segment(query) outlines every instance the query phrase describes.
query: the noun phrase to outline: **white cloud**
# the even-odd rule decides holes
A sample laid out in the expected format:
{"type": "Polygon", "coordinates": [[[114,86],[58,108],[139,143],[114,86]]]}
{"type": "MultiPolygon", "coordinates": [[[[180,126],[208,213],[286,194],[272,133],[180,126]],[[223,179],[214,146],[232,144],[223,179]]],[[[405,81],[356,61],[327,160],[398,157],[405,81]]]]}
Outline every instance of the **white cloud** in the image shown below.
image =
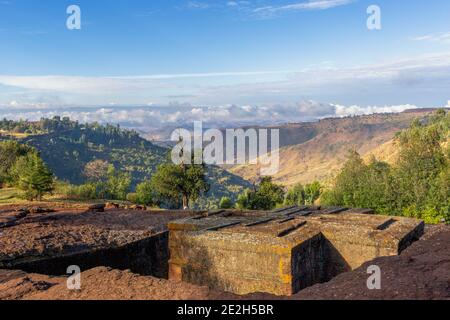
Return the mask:
{"type": "Polygon", "coordinates": [[[450,85],[450,52],[421,56],[371,65],[344,68],[330,67],[326,65],[298,71],[270,71],[169,74],[111,77],[53,76],[22,76],[0,75],[0,104],[7,104],[11,101],[36,104],[61,105],[107,105],[112,101],[119,105],[146,105],[150,101],[154,104],[166,104],[178,100],[197,105],[219,105],[224,104],[255,105],[284,103],[308,99],[323,101],[339,101],[343,104],[349,103],[370,104],[399,104],[407,102],[419,104],[433,104],[448,98],[448,89],[450,85]]]}
{"type": "Polygon", "coordinates": [[[448,32],[435,33],[421,36],[411,38],[412,40],[417,41],[422,41],[435,42],[445,44],[450,44],[450,31],[448,32]]]}
{"type": "Polygon", "coordinates": [[[336,109],[336,116],[342,117],[352,115],[367,115],[377,113],[397,113],[402,112],[406,110],[417,109],[417,106],[413,105],[405,104],[407,105],[380,106],[368,106],[364,107],[356,105],[350,106],[334,105],[336,109]]]}
{"type": "Polygon", "coordinates": [[[50,91],[92,94],[127,90],[131,91],[140,90],[144,90],[150,87],[156,88],[166,86],[157,82],[156,79],[146,78],[122,78],[100,77],[85,77],[63,76],[20,76],[0,75],[0,84],[15,87],[36,90],[46,90],[50,91]]]}
{"type": "Polygon", "coordinates": [[[401,112],[405,110],[418,108],[412,105],[376,106],[360,106],[356,105],[348,106],[306,100],[291,104],[263,105],[259,106],[253,105],[223,105],[206,107],[194,106],[189,107],[181,106],[121,108],[117,107],[99,108],[83,108],[79,110],[68,109],[64,110],[3,110],[2,117],[16,120],[20,119],[37,120],[43,117],[52,117],[56,115],[69,117],[80,122],[118,123],[131,127],[155,130],[164,130],[169,127],[192,126],[194,121],[203,121],[205,126],[218,128],[229,127],[235,127],[247,125],[270,125],[283,123],[311,121],[327,117],[341,117],[351,115],[363,115],[375,113],[382,113],[401,112]]]}
{"type": "Polygon", "coordinates": [[[302,11],[311,10],[324,10],[346,5],[350,4],[359,0],[304,0],[301,2],[295,2],[287,0],[270,1],[270,0],[247,1],[241,0],[231,0],[227,1],[219,1],[208,3],[205,1],[189,1],[182,6],[177,6],[178,9],[204,10],[208,9],[223,10],[235,10],[241,13],[246,17],[255,18],[273,18],[278,16],[284,12],[302,11]],[[284,2],[286,4],[280,4],[280,2],[284,2]],[[276,5],[272,4],[277,1],[276,5]]]}
{"type": "Polygon", "coordinates": [[[194,1],[189,1],[187,5],[188,8],[193,9],[206,9],[210,7],[208,3],[204,2],[194,1]]]}
{"type": "Polygon", "coordinates": [[[34,109],[54,109],[55,107],[50,104],[46,102],[40,102],[36,103],[28,101],[23,101],[13,100],[3,105],[0,105],[0,110],[4,109],[7,110],[15,110],[34,109]]]}
{"type": "Polygon", "coordinates": [[[150,89],[158,89],[162,88],[173,87],[162,80],[173,80],[187,78],[206,78],[241,77],[276,74],[282,74],[287,72],[260,71],[254,72],[247,72],[227,72],[205,73],[179,74],[165,74],[134,76],[110,77],[93,77],[71,76],[22,76],[0,75],[0,84],[8,86],[16,87],[35,90],[47,90],[60,92],[83,93],[103,93],[123,91],[123,90],[136,91],[150,89]]]}
{"type": "Polygon", "coordinates": [[[277,13],[293,11],[316,10],[324,10],[353,3],[356,0],[308,0],[310,1],[289,4],[285,5],[277,6],[268,5],[270,6],[259,7],[254,9],[253,12],[264,16],[269,16],[277,13]]]}
{"type": "MultiPolygon", "coordinates": [[[[408,59],[393,61],[374,65],[346,68],[323,68],[299,71],[287,74],[285,79],[274,81],[265,81],[235,85],[225,85],[206,88],[208,97],[222,97],[232,94],[234,98],[243,97],[247,98],[256,97],[264,100],[295,96],[322,96],[326,94],[330,96],[344,96],[351,97],[370,94],[375,95],[383,95],[387,100],[388,95],[406,100],[413,101],[421,91],[430,98],[434,94],[439,93],[441,98],[447,92],[450,85],[450,53],[429,55],[408,59]]],[[[335,98],[326,98],[330,100],[335,98]]]]}

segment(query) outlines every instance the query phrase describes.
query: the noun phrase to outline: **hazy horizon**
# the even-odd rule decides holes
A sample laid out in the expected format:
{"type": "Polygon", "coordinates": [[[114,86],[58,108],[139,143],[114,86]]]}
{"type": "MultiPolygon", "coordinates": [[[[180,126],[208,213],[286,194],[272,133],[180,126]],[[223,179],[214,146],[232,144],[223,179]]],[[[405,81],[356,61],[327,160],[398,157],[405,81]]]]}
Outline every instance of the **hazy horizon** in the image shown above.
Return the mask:
{"type": "Polygon", "coordinates": [[[80,11],[80,29],[72,30],[65,26],[70,16],[66,11],[71,2],[63,0],[57,4],[50,1],[10,0],[0,2],[0,41],[6,44],[0,53],[0,110],[7,115],[30,118],[63,108],[76,119],[99,118],[103,111],[77,112],[80,107],[114,110],[105,112],[101,121],[122,122],[124,106],[160,106],[170,111],[153,114],[141,111],[142,117],[129,111],[130,121],[160,121],[164,124],[204,117],[204,121],[213,121],[216,113],[219,122],[245,122],[253,118],[256,124],[264,121],[307,120],[323,117],[400,110],[415,107],[442,107],[450,98],[450,31],[447,14],[450,9],[450,2],[441,0],[400,2],[380,0],[375,3],[367,0],[307,0],[201,1],[177,0],[146,2],[117,0],[77,1],[80,11]],[[374,3],[379,10],[380,27],[374,30],[368,27],[374,3]]]}

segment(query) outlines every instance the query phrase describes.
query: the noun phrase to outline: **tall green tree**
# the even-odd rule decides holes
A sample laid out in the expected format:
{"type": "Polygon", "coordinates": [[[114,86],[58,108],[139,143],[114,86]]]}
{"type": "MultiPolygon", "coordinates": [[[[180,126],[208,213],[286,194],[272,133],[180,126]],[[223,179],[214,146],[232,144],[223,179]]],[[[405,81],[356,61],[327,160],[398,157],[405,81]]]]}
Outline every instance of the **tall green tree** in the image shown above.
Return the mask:
{"type": "Polygon", "coordinates": [[[44,195],[53,191],[54,187],[54,181],[52,172],[51,172],[37,153],[33,152],[28,154],[25,156],[18,159],[14,167],[14,170],[17,175],[17,187],[23,191],[26,198],[30,201],[36,200],[41,201],[44,195]]]}
{"type": "Polygon", "coordinates": [[[113,165],[110,165],[108,169],[107,176],[107,182],[106,184],[107,188],[107,192],[110,198],[120,200],[126,200],[126,197],[130,190],[131,186],[131,174],[127,172],[121,172],[117,171],[113,165]]]}
{"type": "Polygon", "coordinates": [[[188,209],[193,201],[194,202],[199,198],[201,194],[209,191],[209,185],[207,181],[205,169],[203,165],[185,165],[163,164],[158,167],[156,172],[152,177],[152,183],[153,189],[163,201],[166,200],[176,204],[181,202],[183,208],[188,209]]]}
{"type": "Polygon", "coordinates": [[[13,185],[16,178],[11,171],[14,166],[16,162],[19,158],[24,156],[31,152],[35,152],[32,148],[26,145],[21,144],[16,141],[12,140],[0,142],[0,186],[7,184],[13,185]]]}
{"type": "Polygon", "coordinates": [[[147,180],[137,185],[136,190],[136,201],[138,204],[147,205],[153,205],[154,203],[154,193],[151,180],[147,180]]]}
{"type": "MultiPolygon", "coordinates": [[[[413,123],[410,129],[403,132],[399,135],[400,149],[400,153],[398,165],[395,171],[398,188],[401,195],[399,206],[403,208],[408,208],[408,212],[412,210],[417,211],[425,209],[429,203],[428,199],[432,198],[436,190],[435,186],[441,174],[449,164],[446,158],[441,145],[443,136],[441,131],[439,122],[425,125],[418,121],[413,123]]],[[[435,121],[440,118],[434,118],[435,121]]]]}
{"type": "Polygon", "coordinates": [[[318,200],[322,192],[322,188],[321,184],[317,181],[313,181],[315,182],[305,185],[304,190],[305,200],[305,204],[312,205],[318,200]]]}
{"type": "Polygon", "coordinates": [[[347,156],[347,160],[335,180],[334,187],[330,194],[324,196],[327,200],[321,199],[325,204],[330,205],[357,206],[360,195],[364,192],[361,188],[367,172],[367,168],[359,154],[355,151],[350,151],[347,156]]]}
{"type": "Polygon", "coordinates": [[[352,152],[348,154],[348,159],[343,168],[335,179],[334,188],[325,192],[321,198],[321,203],[325,205],[335,205],[351,207],[371,208],[375,210],[379,213],[390,214],[394,213],[398,196],[398,191],[395,187],[394,178],[391,168],[388,163],[378,161],[374,158],[371,159],[369,165],[365,163],[357,152],[352,152]]]}

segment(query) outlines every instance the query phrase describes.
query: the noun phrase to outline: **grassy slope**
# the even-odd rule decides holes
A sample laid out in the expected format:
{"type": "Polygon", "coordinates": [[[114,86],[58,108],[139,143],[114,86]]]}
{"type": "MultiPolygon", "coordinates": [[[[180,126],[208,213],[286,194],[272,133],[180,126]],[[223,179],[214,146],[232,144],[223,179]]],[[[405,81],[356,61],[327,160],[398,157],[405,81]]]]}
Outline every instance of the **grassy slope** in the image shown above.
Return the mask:
{"type": "Polygon", "coordinates": [[[20,191],[14,188],[3,188],[5,189],[0,189],[0,204],[18,203],[23,201],[18,197],[20,191]]]}
{"type": "MultiPolygon", "coordinates": [[[[22,192],[18,189],[14,188],[0,188],[0,206],[7,205],[41,206],[56,205],[64,206],[85,208],[87,206],[91,204],[100,202],[101,201],[105,202],[108,200],[102,200],[98,199],[94,200],[86,200],[66,199],[63,195],[56,193],[52,195],[46,195],[42,201],[37,201],[31,202],[22,198],[21,195],[22,192]]],[[[129,202],[123,201],[114,201],[120,203],[127,203],[129,202]]]]}

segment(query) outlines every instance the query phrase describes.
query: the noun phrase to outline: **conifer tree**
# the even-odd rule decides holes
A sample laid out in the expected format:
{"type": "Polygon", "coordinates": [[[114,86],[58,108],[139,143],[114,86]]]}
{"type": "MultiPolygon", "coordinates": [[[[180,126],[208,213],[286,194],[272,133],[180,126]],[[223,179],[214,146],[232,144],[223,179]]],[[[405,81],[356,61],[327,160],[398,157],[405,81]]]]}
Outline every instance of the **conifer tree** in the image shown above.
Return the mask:
{"type": "Polygon", "coordinates": [[[53,173],[48,168],[40,157],[35,151],[25,156],[18,159],[15,165],[14,170],[18,178],[17,181],[17,187],[23,191],[27,200],[32,201],[36,200],[41,201],[44,195],[53,191],[54,185],[53,173]]]}

